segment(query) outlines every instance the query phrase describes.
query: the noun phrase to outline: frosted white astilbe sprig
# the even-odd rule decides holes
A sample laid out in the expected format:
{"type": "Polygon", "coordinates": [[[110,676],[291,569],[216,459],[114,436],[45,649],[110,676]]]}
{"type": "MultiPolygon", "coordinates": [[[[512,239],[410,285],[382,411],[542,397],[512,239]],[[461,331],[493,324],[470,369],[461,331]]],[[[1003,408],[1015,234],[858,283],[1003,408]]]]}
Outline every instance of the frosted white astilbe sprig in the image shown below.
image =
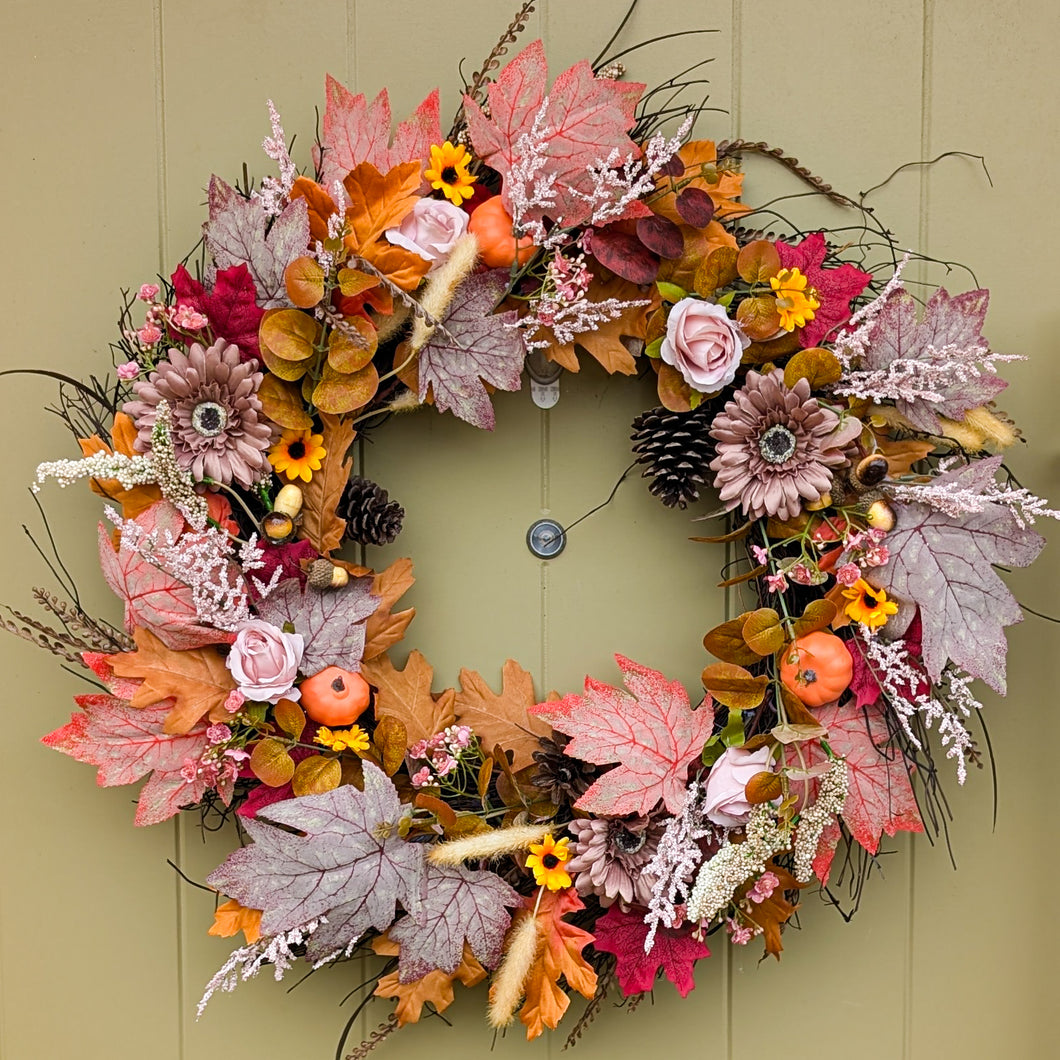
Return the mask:
{"type": "Polygon", "coordinates": [[[842,812],[849,789],[849,778],[846,760],[834,759],[826,773],[821,777],[816,801],[801,811],[793,843],[794,878],[801,883],[808,882],[812,875],[812,866],[823,830],[842,812]]]}
{"type": "Polygon", "coordinates": [[[863,358],[867,354],[876,319],[892,295],[905,290],[901,277],[912,255],[907,251],[902,258],[888,282],[878,296],[851,315],[844,330],[835,337],[834,353],[844,368],[849,368],[851,364],[863,358]]]}
{"type": "Polygon", "coordinates": [[[209,982],[197,1006],[197,1019],[201,1016],[213,994],[219,989],[229,993],[233,992],[240,982],[256,977],[264,965],[272,963],[274,979],[279,982],[299,958],[294,948],[303,946],[317,929],[328,921],[325,917],[320,917],[285,933],[260,939],[255,943],[235,950],[209,982]]]}
{"type": "Polygon", "coordinates": [[[1025,488],[1014,488],[1010,484],[993,482],[971,487],[956,479],[946,481],[917,484],[897,484],[888,486],[888,493],[895,500],[904,504],[915,503],[926,505],[954,518],[985,512],[992,504],[1007,507],[1021,530],[1034,524],[1038,518],[1060,519],[1060,511],[1049,508],[1046,500],[1035,495],[1025,488]]]}
{"type": "Polygon", "coordinates": [[[778,826],[772,815],[772,807],[766,804],[754,807],[745,829],[745,841],[741,843],[728,843],[701,866],[694,886],[687,902],[687,918],[706,925],[727,909],[739,887],[765,872],[767,861],[777,854],[790,848],[791,842],[788,831],[778,826]]]}
{"type": "Polygon", "coordinates": [[[505,185],[513,221],[513,229],[518,236],[529,235],[535,245],[551,250],[569,241],[569,236],[557,225],[549,234],[541,220],[526,217],[531,210],[547,210],[554,207],[557,193],[555,186],[556,174],[543,172],[548,165],[549,131],[544,122],[550,103],[550,97],[546,94],[528,131],[519,136],[514,146],[512,163],[505,185]]]}
{"type": "Polygon", "coordinates": [[[608,156],[590,163],[587,169],[592,181],[592,190],[587,193],[571,188],[572,194],[586,202],[592,211],[588,224],[600,226],[621,218],[633,202],[639,201],[655,191],[655,177],[680,149],[694,119],[690,114],[670,140],[660,133],[652,137],[644,147],[642,155],[636,158],[631,152],[623,160],[618,149],[612,149],[608,156]]]}
{"type": "Polygon", "coordinates": [[[262,180],[261,190],[253,195],[261,202],[264,212],[269,216],[280,215],[289,199],[289,194],[297,175],[297,169],[289,153],[280,117],[271,99],[267,102],[270,118],[271,136],[265,138],[262,144],[265,154],[277,163],[279,170],[279,179],[269,176],[262,180]]]}
{"type": "Polygon", "coordinates": [[[78,460],[68,459],[39,463],[31,489],[35,494],[46,480],[52,479],[62,488],[84,479],[116,480],[125,491],[144,485],[158,485],[164,498],[174,504],[193,529],[200,530],[206,525],[208,512],[206,501],[196,493],[191,476],[179,466],[171,438],[172,414],[168,401],[163,400],[158,403],[156,420],[151,432],[151,452],[130,457],[120,453],[100,452],[78,460]]]}
{"type": "Polygon", "coordinates": [[[934,685],[913,659],[902,641],[887,642],[877,636],[859,637],[854,641],[863,653],[886,699],[908,739],[917,750],[922,749],[922,743],[912,729],[912,719],[919,714],[927,730],[937,729],[947,758],[956,760],[957,780],[962,786],[967,778],[967,754],[974,746],[974,740],[963,721],[983,707],[970,690],[971,676],[949,665],[943,671],[939,682],[934,685]]]}
{"type": "Polygon", "coordinates": [[[236,561],[229,533],[218,527],[208,526],[200,530],[191,530],[175,536],[168,531],[148,530],[134,520],[124,520],[108,506],[106,515],[121,531],[121,548],[133,551],[189,588],[198,619],[203,624],[234,632],[253,617],[248,581],[253,586],[259,599],[267,597],[279,581],[282,572],[277,567],[267,584],[249,573],[264,566],[263,553],[254,534],[239,547],[236,561]]]}
{"type": "Polygon", "coordinates": [[[678,896],[687,894],[693,877],[703,860],[700,841],[722,837],[724,832],[707,819],[704,812],[705,785],[694,781],[688,786],[681,814],[668,820],[652,860],[642,869],[645,875],[655,879],[645,921],[650,926],[645,941],[645,952],[651,952],[658,926],[673,926],[683,918],[678,907],[678,896]]]}

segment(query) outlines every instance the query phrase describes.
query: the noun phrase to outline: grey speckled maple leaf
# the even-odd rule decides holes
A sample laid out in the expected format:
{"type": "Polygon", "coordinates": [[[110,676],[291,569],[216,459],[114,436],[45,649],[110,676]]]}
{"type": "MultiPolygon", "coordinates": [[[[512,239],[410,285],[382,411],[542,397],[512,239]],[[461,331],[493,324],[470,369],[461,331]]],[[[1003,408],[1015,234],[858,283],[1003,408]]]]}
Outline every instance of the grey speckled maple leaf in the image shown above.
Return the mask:
{"type": "Polygon", "coordinates": [[[412,982],[435,970],[453,973],[461,962],[465,938],[477,959],[488,969],[499,964],[503,949],[503,941],[511,919],[507,909],[519,906],[521,896],[497,875],[487,871],[475,871],[460,867],[439,867],[428,865],[422,922],[405,915],[390,931],[388,936],[400,945],[399,976],[401,982],[412,982]]]}
{"type": "Polygon", "coordinates": [[[212,175],[208,195],[210,219],[202,226],[207,248],[218,270],[240,264],[246,265],[253,279],[259,304],[266,308],[290,306],[284,283],[284,271],[289,263],[304,252],[310,237],[307,204],[302,198],[290,203],[270,225],[260,201],[246,199],[219,177],[212,175]]]}
{"type": "Polygon", "coordinates": [[[409,809],[401,804],[393,784],[377,766],[364,762],[364,792],[349,784],[319,795],[306,796],[271,805],[257,817],[243,822],[254,843],[233,853],[207,878],[210,884],[247,907],[263,910],[261,933],[270,935],[290,930],[326,913],[329,929],[346,943],[372,928],[382,931],[391,925],[399,902],[414,918],[421,918],[425,879],[423,847],[405,841],[399,834],[399,822],[409,809]],[[266,813],[269,820],[305,834],[298,835],[261,821],[266,813]]]}
{"type": "Polygon", "coordinates": [[[471,275],[457,290],[444,321],[445,329],[459,345],[437,330],[418,355],[418,393],[421,401],[425,400],[430,386],[438,411],[451,411],[458,417],[481,428],[492,430],[495,424],[495,414],[484,381],[504,391],[520,390],[524,351],[519,331],[509,326],[518,317],[515,311],[492,314],[493,307],[507,287],[508,273],[503,269],[471,275]]]}
{"type": "MultiPolygon", "coordinates": [[[[934,368],[945,368],[954,362],[953,350],[965,351],[967,362],[977,362],[990,355],[989,345],[981,333],[988,305],[989,291],[982,289],[951,296],[940,287],[927,302],[922,321],[918,322],[915,302],[909,294],[893,295],[884,305],[871,336],[870,345],[861,368],[871,370],[885,369],[897,359],[917,361],[934,368]]],[[[1007,386],[1003,379],[980,367],[978,375],[969,372],[963,381],[952,374],[949,382],[934,388],[941,398],[938,402],[897,400],[897,410],[919,429],[932,433],[940,429],[939,414],[960,421],[968,411],[988,403],[1007,386]]]]}
{"type": "Polygon", "coordinates": [[[350,671],[359,671],[365,643],[365,621],[379,607],[380,599],[370,593],[372,578],[356,578],[340,589],[319,590],[307,585],[304,591],[293,577],[282,582],[257,608],[259,617],[281,628],[288,622],[304,637],[305,647],[300,669],[308,677],[331,665],[350,671]]]}
{"type": "MultiPolygon", "coordinates": [[[[923,629],[923,657],[928,674],[937,682],[948,659],[1003,695],[1005,688],[1007,642],[1002,628],[1023,620],[1019,605],[992,565],[1029,566],[1044,546],[1044,539],[1032,530],[1020,527],[1009,508],[990,503],[984,511],[953,518],[921,504],[896,505],[897,525],[886,538],[891,560],[872,574],[870,581],[919,606],[923,629]]],[[[974,464],[934,480],[953,482],[978,492],[982,487],[983,468],[974,464]]]]}

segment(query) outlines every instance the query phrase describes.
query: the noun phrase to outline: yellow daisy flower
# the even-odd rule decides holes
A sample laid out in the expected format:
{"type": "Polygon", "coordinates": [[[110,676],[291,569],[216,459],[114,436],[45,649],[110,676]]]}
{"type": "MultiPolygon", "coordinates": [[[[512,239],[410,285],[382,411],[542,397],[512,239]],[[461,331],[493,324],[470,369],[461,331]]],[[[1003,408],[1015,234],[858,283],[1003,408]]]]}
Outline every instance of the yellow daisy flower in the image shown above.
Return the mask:
{"type": "Polygon", "coordinates": [[[474,194],[471,185],[477,181],[477,177],[469,173],[467,168],[471,161],[471,156],[464,145],[455,146],[448,140],[442,145],[432,145],[430,149],[431,159],[431,167],[425,171],[425,177],[433,189],[442,191],[453,204],[460,206],[463,200],[469,199],[474,194]]]}
{"type": "Polygon", "coordinates": [[[885,590],[875,588],[863,579],[858,579],[852,586],[843,590],[843,596],[850,601],[845,608],[846,615],[854,621],[870,627],[884,626],[890,616],[898,611],[897,603],[888,600],[885,590]]]}
{"type": "Polygon", "coordinates": [[[284,475],[291,481],[300,479],[307,483],[311,480],[313,472],[321,470],[322,460],[328,452],[322,445],[323,435],[313,434],[311,430],[285,430],[277,443],[270,448],[268,458],[277,473],[284,475]]]}
{"type": "Polygon", "coordinates": [[[536,883],[553,891],[571,887],[572,879],[562,866],[572,856],[568,848],[569,836],[556,841],[550,832],[544,836],[541,842],[530,845],[531,855],[526,858],[526,867],[533,871],[536,883]]]}
{"type": "Polygon", "coordinates": [[[355,724],[348,729],[332,730],[323,726],[319,727],[313,741],[333,750],[338,751],[351,750],[359,754],[366,751],[369,746],[369,738],[367,732],[355,724]]]}
{"type": "Polygon", "coordinates": [[[770,278],[770,286],[776,294],[776,302],[781,320],[781,327],[788,332],[802,326],[814,318],[814,312],[820,305],[814,288],[807,289],[808,278],[803,275],[798,267],[781,269],[775,276],[770,278]]]}

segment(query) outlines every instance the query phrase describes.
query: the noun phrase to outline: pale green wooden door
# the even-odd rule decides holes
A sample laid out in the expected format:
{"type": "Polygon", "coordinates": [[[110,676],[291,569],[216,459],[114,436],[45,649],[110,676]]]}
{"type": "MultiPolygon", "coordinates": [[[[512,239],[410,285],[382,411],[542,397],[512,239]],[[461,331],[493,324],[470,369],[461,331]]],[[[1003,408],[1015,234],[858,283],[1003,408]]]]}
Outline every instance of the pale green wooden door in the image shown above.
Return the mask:
{"type": "MultiPolygon", "coordinates": [[[[399,115],[439,83],[449,112],[457,106],[456,60],[481,61],[511,16],[507,2],[448,5],[412,0],[308,0],[304,3],[113,0],[100,4],[6,2],[2,15],[4,367],[49,366],[79,375],[106,366],[118,290],[170,269],[197,239],[209,173],[263,172],[264,99],[272,96],[305,154],[326,71],[369,94],[386,84],[399,115]]],[[[1057,378],[1057,88],[1053,58],[1060,36],[1055,4],[838,0],[809,4],[643,0],[622,39],[628,44],[687,26],[718,30],[630,54],[629,76],[650,82],[708,56],[712,106],[697,128],[701,136],[769,140],[851,195],[880,181],[896,166],[954,149],[987,153],[995,188],[968,158],[903,172],[872,201],[902,243],[969,264],[995,294],[987,331],[997,348],[1033,357],[1010,368],[1006,405],[1033,444],[1010,463],[1036,490],[1060,497],[1055,401],[1057,378]]],[[[608,1007],[577,1048],[585,1059],[667,1053],[742,1059],[778,1051],[797,1058],[1050,1056],[1056,1029],[1053,810],[1057,716],[1052,705],[1056,628],[1033,618],[1012,632],[1009,699],[987,698],[1001,786],[997,830],[991,834],[991,778],[981,773],[953,797],[955,874],[944,847],[900,841],[851,925],[809,893],[779,966],[719,941],[684,1003],[665,982],[634,1016],[608,1007]]],[[[533,671],[538,691],[578,689],[586,672],[614,681],[617,650],[697,687],[703,632],[724,616],[727,600],[714,586],[725,558],[721,550],[691,543],[689,515],[664,511],[631,475],[608,506],[575,529],[561,558],[542,564],[525,549],[526,526],[545,513],[566,524],[606,498],[628,461],[628,422],[652,400],[650,385],[609,378],[594,368],[563,378],[560,405],[544,414],[524,394],[500,395],[494,437],[427,412],[390,425],[359,452],[362,468],[405,503],[408,527],[396,545],[369,561],[412,554],[420,580],[411,595],[420,612],[405,643],[426,653],[443,688],[467,665],[496,682],[509,655],[533,671]]],[[[194,1018],[195,1001],[230,947],[206,935],[214,900],[179,881],[166,859],[200,881],[224,856],[230,836],[204,836],[189,821],[134,832],[128,792],[95,790],[91,770],[40,748],[37,737],[65,721],[77,682],[28,645],[1,641],[5,668],[3,892],[0,901],[0,1053],[7,1060],[68,1056],[114,1060],[327,1057],[351,1007],[338,1005],[370,972],[356,964],[321,971],[289,994],[265,974],[194,1018]]],[[[18,525],[39,522],[23,490],[37,461],[69,451],[61,426],[38,411],[51,392],[36,380],[4,379],[5,420],[4,599],[21,606],[48,577],[18,525]]],[[[525,37],[543,36],[555,70],[597,52],[626,8],[624,0],[542,0],[525,37]]],[[[453,1006],[453,1029],[434,1019],[402,1032],[382,1046],[392,1057],[488,1055],[482,988],[453,1006]]],[[[113,609],[97,572],[90,524],[98,507],[85,492],[46,495],[56,539],[87,600],[113,609]]],[[[1035,569],[1011,577],[1019,599],[1039,611],[1057,612],[1057,564],[1049,551],[1035,569]]],[[[805,190],[791,176],[752,162],[746,197],[754,203],[805,190]]],[[[496,1045],[497,1056],[559,1054],[562,1030],[528,1048],[517,1031],[496,1045]]],[[[838,216],[815,199],[795,199],[779,207],[808,228],[838,216]]],[[[356,1022],[353,1044],[388,1016],[389,1003],[377,1002],[356,1022]]]]}

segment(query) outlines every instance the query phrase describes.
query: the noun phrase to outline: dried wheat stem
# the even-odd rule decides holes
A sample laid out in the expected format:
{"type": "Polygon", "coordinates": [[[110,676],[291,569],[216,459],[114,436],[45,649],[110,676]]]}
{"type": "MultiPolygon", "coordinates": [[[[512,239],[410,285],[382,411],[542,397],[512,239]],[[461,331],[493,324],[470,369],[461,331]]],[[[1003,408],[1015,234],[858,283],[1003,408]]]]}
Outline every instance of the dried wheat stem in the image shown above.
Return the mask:
{"type": "Polygon", "coordinates": [[[494,977],[490,993],[488,1021],[495,1028],[503,1028],[511,1023],[524,992],[524,985],[543,941],[537,917],[527,914],[522,917],[509,935],[509,944],[503,960],[494,977]]]}
{"type": "Polygon", "coordinates": [[[438,844],[432,847],[428,855],[428,860],[437,865],[459,866],[466,860],[490,859],[524,850],[532,843],[540,840],[549,830],[549,824],[535,825],[519,825],[485,832],[438,844]]]}

